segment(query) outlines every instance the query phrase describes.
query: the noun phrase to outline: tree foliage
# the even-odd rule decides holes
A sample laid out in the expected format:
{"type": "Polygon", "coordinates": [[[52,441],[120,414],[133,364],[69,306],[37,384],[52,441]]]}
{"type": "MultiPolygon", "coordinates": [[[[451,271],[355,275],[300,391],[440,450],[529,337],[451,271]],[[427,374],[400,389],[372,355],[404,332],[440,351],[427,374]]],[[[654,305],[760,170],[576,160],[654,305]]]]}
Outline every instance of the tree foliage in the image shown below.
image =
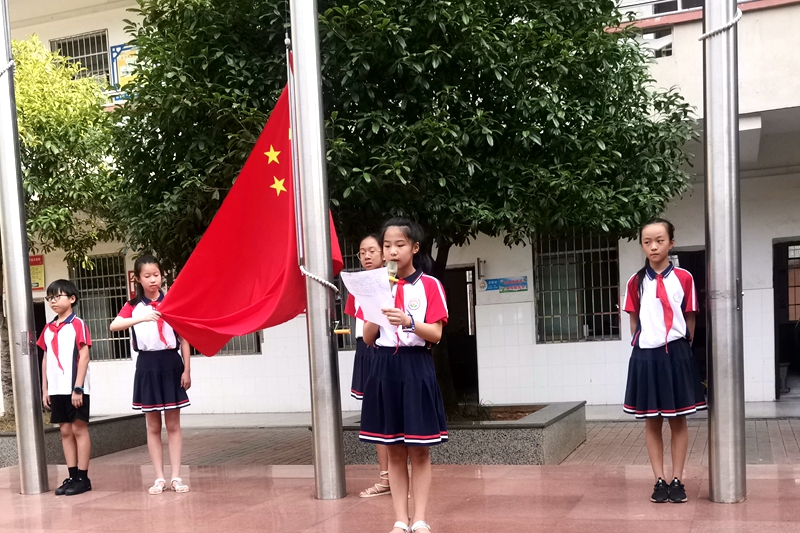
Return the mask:
{"type": "Polygon", "coordinates": [[[139,0],[140,23],[129,22],[128,30],[138,51],[137,78],[125,88],[131,99],[116,112],[118,123],[115,158],[126,185],[120,199],[118,212],[125,227],[127,242],[136,248],[156,251],[168,272],[180,268],[186,261],[216,212],[252,149],[286,81],[284,30],[285,2],[248,0],[139,0]]]}
{"type": "Polygon", "coordinates": [[[623,20],[612,0],[562,0],[558,2],[506,0],[356,0],[339,2],[320,17],[331,133],[329,186],[345,235],[364,235],[389,215],[404,214],[416,218],[434,235],[441,250],[464,243],[479,232],[504,236],[507,243],[523,242],[536,232],[580,228],[589,231],[630,234],[643,220],[662,211],[668,201],[688,187],[683,146],[692,137],[691,109],[675,91],[654,91],[647,67],[648,58],[633,38],[632,29],[616,31],[623,20]]]}
{"type": "MultiPolygon", "coordinates": [[[[321,2],[320,33],[328,139],[329,187],[341,233],[356,240],[390,215],[407,214],[419,220],[436,239],[440,250],[464,243],[479,232],[503,236],[508,243],[525,242],[533,233],[573,228],[629,235],[644,219],[662,211],[668,201],[688,187],[683,146],[693,133],[689,107],[675,91],[655,91],[647,69],[647,57],[628,30],[618,30],[623,19],[612,0],[564,0],[559,2],[504,0],[333,0],[321,2]]],[[[283,40],[287,17],[285,0],[139,0],[140,23],[128,26],[139,53],[138,77],[127,89],[131,101],[118,111],[115,160],[126,183],[118,209],[131,246],[158,252],[168,269],[180,269],[212,218],[251,150],[286,79],[283,40]]]]}
{"type": "Polygon", "coordinates": [[[35,36],[25,40],[12,42],[12,49],[16,64],[15,83],[21,165],[26,199],[28,237],[33,249],[48,252],[55,249],[65,250],[68,260],[84,262],[90,249],[99,242],[114,237],[114,229],[110,208],[112,199],[118,188],[109,168],[110,132],[110,116],[104,109],[106,99],[103,94],[103,85],[93,78],[79,76],[81,66],[47,50],[35,36]]]}

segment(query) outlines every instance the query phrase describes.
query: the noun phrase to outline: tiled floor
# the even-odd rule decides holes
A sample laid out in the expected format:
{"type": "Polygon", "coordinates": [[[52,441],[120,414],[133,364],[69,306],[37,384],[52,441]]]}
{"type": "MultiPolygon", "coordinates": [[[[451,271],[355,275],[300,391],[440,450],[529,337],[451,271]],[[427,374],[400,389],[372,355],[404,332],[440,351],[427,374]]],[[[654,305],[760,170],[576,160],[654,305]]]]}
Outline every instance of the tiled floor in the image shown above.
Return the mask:
{"type": "MultiPolygon", "coordinates": [[[[436,533],[493,532],[643,532],[667,530],[671,532],[800,532],[800,465],[753,465],[748,467],[748,501],[733,505],[709,503],[706,468],[690,466],[684,479],[690,500],[683,505],[649,503],[652,480],[649,466],[597,466],[573,465],[569,466],[434,466],[432,494],[427,518],[436,533]]],[[[313,469],[309,466],[230,465],[189,467],[183,478],[193,489],[188,495],[170,492],[150,497],[144,488],[152,482],[153,475],[150,466],[120,465],[107,461],[91,466],[95,491],[74,497],[56,497],[51,493],[32,496],[19,496],[18,468],[0,469],[0,531],[7,533],[36,532],[82,533],[87,532],[186,532],[197,533],[286,531],[324,533],[387,533],[394,519],[389,496],[362,500],[355,494],[373,481],[374,467],[364,466],[347,467],[347,498],[324,502],[313,498],[313,469]]],[[[54,486],[66,473],[64,467],[50,467],[50,481],[54,486]]]]}
{"type": "MultiPolygon", "coordinates": [[[[690,421],[690,452],[684,481],[691,501],[681,505],[649,503],[653,480],[644,447],[643,422],[588,422],[588,440],[559,466],[435,466],[428,518],[436,533],[485,531],[510,532],[643,532],[667,529],[673,532],[800,532],[800,420],[747,420],[748,498],[745,503],[730,505],[709,503],[705,420],[690,421]]],[[[334,501],[315,500],[310,433],[306,427],[202,429],[203,423],[188,424],[184,431],[184,480],[193,488],[189,494],[166,493],[152,497],[145,491],[155,477],[144,446],[93,460],[90,468],[94,491],[75,497],[55,497],[51,492],[39,495],[19,496],[19,470],[15,467],[0,469],[0,532],[141,532],[160,531],[196,533],[285,531],[324,533],[387,533],[394,519],[389,496],[362,500],[356,493],[375,482],[376,466],[347,466],[347,498],[334,501]]],[[[56,487],[66,475],[65,466],[49,467],[50,487],[56,487]]],[[[665,424],[665,442],[670,441],[665,424]]]]}
{"type": "MultiPolygon", "coordinates": [[[[564,465],[640,465],[649,464],[645,443],[644,430],[644,421],[635,422],[587,422],[587,440],[564,461],[564,465]]],[[[745,421],[746,457],[748,464],[800,464],[800,419],[777,419],[775,420],[749,420],[745,421]]],[[[707,449],[708,433],[707,420],[690,420],[689,425],[689,453],[687,459],[688,465],[707,465],[707,449]]],[[[667,421],[664,425],[664,442],[667,447],[670,441],[670,434],[667,421]]],[[[665,463],[670,464],[669,454],[665,454],[665,463]]]]}

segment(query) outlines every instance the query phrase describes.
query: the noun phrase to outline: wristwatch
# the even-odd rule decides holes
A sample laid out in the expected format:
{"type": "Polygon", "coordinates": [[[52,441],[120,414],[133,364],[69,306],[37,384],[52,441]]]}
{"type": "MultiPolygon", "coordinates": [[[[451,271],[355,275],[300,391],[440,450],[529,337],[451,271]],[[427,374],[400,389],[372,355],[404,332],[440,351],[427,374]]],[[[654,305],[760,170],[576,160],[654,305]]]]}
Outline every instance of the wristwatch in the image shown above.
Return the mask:
{"type": "Polygon", "coordinates": [[[408,314],[411,320],[411,324],[407,327],[403,327],[403,331],[406,332],[414,333],[415,331],[415,322],[414,317],[410,314],[408,314]]]}
{"type": "Polygon", "coordinates": [[[80,387],[76,386],[73,390],[74,393],[79,394],[84,394],[84,390],[83,387],[80,387]]]}

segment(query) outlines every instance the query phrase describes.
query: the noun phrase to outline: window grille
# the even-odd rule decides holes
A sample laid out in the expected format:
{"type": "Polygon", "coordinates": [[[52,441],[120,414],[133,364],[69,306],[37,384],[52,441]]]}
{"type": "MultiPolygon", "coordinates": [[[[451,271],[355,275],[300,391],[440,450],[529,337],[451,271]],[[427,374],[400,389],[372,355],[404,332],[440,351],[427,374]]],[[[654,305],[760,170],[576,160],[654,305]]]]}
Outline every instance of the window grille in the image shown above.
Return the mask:
{"type": "MultiPolygon", "coordinates": [[[[341,291],[335,295],[335,308],[336,318],[338,325],[337,329],[350,329],[350,334],[344,335],[336,335],[339,350],[354,350],[356,346],[356,339],[355,335],[356,319],[344,313],[344,309],[349,293],[338,275],[333,282],[341,291]]],[[[361,271],[361,265],[358,256],[358,246],[360,242],[355,244],[345,239],[342,239],[341,247],[344,263],[344,270],[349,271],[361,271]]]]}
{"type": "Polygon", "coordinates": [[[664,28],[643,33],[639,39],[647,50],[656,58],[667,57],[673,55],[673,48],[672,27],[664,28]]]}
{"type": "Polygon", "coordinates": [[[789,321],[800,321],[800,245],[790,245],[788,248],[788,278],[789,310],[789,321]]]}
{"type": "MultiPolygon", "coordinates": [[[[221,348],[217,355],[245,355],[262,354],[262,348],[260,331],[246,335],[233,337],[226,345],[221,348]]],[[[201,355],[196,349],[192,348],[192,355],[201,355]]]]}
{"type": "Polygon", "coordinates": [[[79,290],[79,304],[75,313],[84,320],[89,328],[92,341],[91,356],[92,360],[123,360],[131,358],[131,351],[129,330],[114,332],[109,331],[109,326],[128,299],[128,293],[124,255],[119,254],[91,256],[93,268],[85,268],[79,265],[70,265],[70,278],[79,290]]]}
{"type": "Polygon", "coordinates": [[[100,78],[107,83],[110,83],[110,60],[107,30],[97,31],[63,38],[50,41],[51,52],[59,52],[63,56],[67,57],[73,62],[79,63],[85,69],[78,74],[78,78],[91,77],[100,78]]]}
{"type": "Polygon", "coordinates": [[[620,330],[618,244],[617,239],[609,236],[573,236],[569,237],[541,236],[534,241],[534,270],[536,297],[537,343],[569,342],[620,339],[620,330]]]}

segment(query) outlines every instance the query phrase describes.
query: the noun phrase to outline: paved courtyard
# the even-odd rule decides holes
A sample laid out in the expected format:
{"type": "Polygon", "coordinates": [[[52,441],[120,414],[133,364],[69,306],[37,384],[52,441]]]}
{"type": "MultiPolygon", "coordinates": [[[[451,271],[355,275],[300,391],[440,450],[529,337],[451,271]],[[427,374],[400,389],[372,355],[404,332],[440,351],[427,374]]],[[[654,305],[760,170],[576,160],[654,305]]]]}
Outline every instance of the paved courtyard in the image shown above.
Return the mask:
{"type": "MultiPolygon", "coordinates": [[[[588,440],[559,466],[434,466],[433,490],[428,517],[436,533],[476,531],[519,532],[640,532],[667,529],[672,532],[800,532],[800,420],[747,420],[748,454],[748,501],[734,505],[711,504],[708,500],[705,420],[690,422],[690,455],[685,480],[689,503],[654,505],[648,501],[653,477],[646,459],[642,422],[588,422],[588,440]]],[[[33,496],[19,496],[19,473],[16,467],[0,469],[0,530],[4,533],[39,532],[142,532],[159,531],[199,533],[284,531],[332,533],[388,533],[393,519],[390,497],[358,499],[357,492],[374,482],[375,466],[350,466],[346,469],[348,497],[334,501],[315,500],[310,433],[306,427],[201,429],[185,428],[186,481],[193,490],[187,494],[148,495],[146,491],[154,477],[145,446],[94,459],[90,469],[94,491],[75,497],[55,497],[52,492],[33,496]]],[[[66,475],[65,466],[49,467],[50,486],[55,488],[66,475]]]]}

